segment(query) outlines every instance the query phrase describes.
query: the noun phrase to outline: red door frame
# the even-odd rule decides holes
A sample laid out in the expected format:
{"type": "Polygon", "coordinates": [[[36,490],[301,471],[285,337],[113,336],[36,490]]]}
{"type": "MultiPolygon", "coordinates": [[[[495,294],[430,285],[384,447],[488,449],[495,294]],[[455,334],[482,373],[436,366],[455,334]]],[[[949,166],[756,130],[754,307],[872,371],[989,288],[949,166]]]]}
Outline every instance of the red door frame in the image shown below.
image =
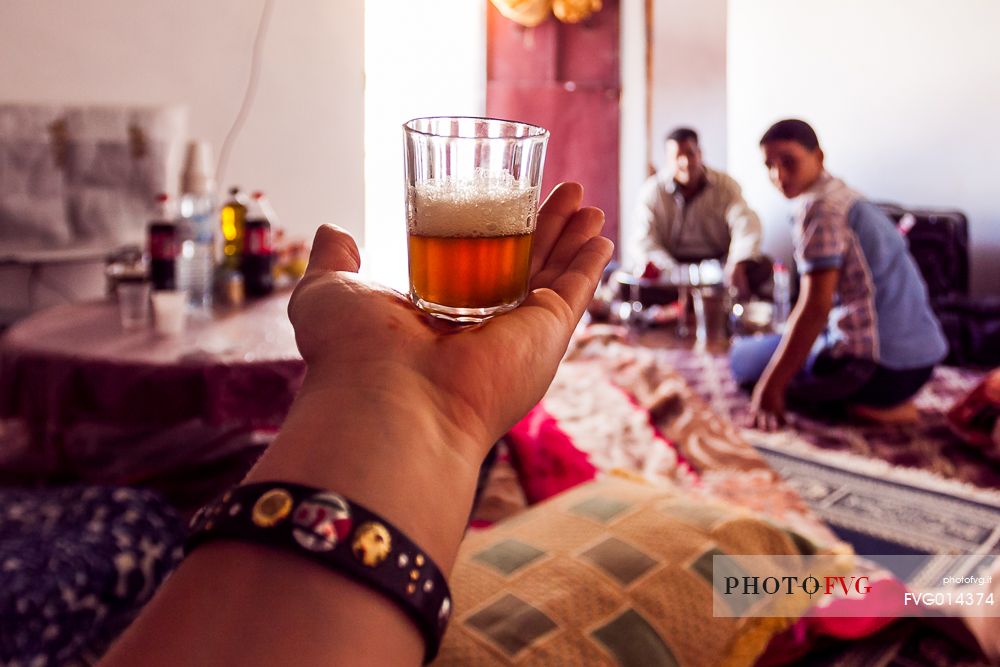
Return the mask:
{"type": "Polygon", "coordinates": [[[604,8],[580,24],[563,24],[551,17],[536,28],[525,28],[504,17],[487,1],[487,76],[486,109],[489,116],[519,120],[543,126],[551,132],[547,153],[543,186],[545,192],[562,180],[576,180],[585,187],[585,203],[603,208],[607,219],[602,233],[617,244],[620,230],[619,195],[620,100],[621,88],[619,53],[619,0],[604,0],[604,8]]]}

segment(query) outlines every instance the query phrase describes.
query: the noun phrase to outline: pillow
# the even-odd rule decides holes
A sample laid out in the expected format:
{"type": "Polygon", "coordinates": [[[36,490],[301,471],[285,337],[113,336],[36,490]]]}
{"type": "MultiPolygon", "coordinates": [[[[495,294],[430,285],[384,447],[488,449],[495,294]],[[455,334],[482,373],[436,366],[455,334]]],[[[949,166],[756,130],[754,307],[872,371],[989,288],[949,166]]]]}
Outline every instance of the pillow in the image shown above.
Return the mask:
{"type": "MultiPolygon", "coordinates": [[[[587,483],[483,531],[470,533],[462,546],[451,580],[455,612],[435,665],[652,665],[752,665],[772,637],[790,625],[794,618],[729,618],[713,616],[712,556],[728,554],[808,555],[829,553],[801,536],[763,520],[748,510],[675,491],[613,477],[587,483]]],[[[787,611],[792,617],[804,612],[810,604],[808,596],[795,596],[787,611]]]]}

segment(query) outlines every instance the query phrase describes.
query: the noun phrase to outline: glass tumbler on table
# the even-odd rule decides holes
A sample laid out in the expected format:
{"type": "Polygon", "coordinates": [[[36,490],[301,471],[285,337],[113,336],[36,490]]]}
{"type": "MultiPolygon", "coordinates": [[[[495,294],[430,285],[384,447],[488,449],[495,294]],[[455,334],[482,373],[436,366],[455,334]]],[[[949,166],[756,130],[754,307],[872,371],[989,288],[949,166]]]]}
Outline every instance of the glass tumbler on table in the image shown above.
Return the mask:
{"type": "Polygon", "coordinates": [[[416,306],[434,316],[458,322],[476,323],[517,307],[527,294],[533,241],[548,132],[543,128],[523,123],[485,118],[438,117],[413,119],[404,124],[404,144],[410,297],[416,306]]]}
{"type": "Polygon", "coordinates": [[[149,319],[150,283],[143,277],[135,277],[129,276],[119,280],[116,287],[116,294],[118,303],[120,319],[122,327],[125,331],[133,331],[145,328],[148,324],[149,319]]]}
{"type": "Polygon", "coordinates": [[[696,289],[700,283],[698,263],[680,263],[671,268],[671,283],[678,288],[678,317],[676,327],[676,335],[681,338],[686,338],[690,335],[692,322],[690,315],[692,308],[692,291],[696,289]]]}

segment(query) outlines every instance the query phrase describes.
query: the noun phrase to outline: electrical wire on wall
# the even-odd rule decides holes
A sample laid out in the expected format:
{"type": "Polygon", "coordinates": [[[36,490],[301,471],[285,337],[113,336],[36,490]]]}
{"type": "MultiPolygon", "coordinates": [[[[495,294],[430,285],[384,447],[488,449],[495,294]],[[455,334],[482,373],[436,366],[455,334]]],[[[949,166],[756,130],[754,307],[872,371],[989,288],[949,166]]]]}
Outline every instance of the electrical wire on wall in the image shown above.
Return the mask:
{"type": "Polygon", "coordinates": [[[258,23],[252,49],[251,61],[249,77],[240,108],[222,144],[216,169],[216,183],[221,185],[232,147],[244,125],[253,104],[257,89],[259,80],[264,41],[270,21],[273,8],[274,0],[265,0],[258,23]]]}

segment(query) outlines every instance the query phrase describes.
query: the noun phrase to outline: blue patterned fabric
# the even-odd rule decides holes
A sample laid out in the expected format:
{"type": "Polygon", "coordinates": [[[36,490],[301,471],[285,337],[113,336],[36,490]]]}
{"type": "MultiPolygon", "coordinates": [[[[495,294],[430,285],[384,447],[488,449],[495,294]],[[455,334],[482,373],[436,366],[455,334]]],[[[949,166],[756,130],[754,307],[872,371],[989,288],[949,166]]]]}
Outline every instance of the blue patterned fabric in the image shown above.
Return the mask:
{"type": "Polygon", "coordinates": [[[135,489],[94,487],[67,487],[48,489],[0,489],[0,663],[6,667],[91,664],[97,660],[115,637],[125,628],[181,558],[185,526],[178,514],[154,493],[135,489]]]}

